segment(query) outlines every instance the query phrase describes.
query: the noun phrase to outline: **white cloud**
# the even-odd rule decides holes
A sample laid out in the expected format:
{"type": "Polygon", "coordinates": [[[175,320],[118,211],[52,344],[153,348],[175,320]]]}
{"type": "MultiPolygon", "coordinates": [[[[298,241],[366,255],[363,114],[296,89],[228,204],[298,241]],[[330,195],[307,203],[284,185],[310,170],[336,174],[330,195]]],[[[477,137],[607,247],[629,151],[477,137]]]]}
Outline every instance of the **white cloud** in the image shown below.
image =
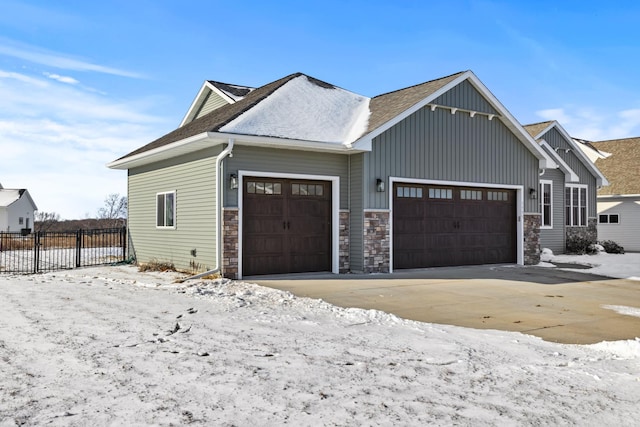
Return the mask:
{"type": "Polygon", "coordinates": [[[545,120],[556,120],[574,137],[595,141],[632,137],[640,135],[640,109],[631,109],[614,112],[605,112],[590,108],[568,106],[566,107],[541,110],[536,112],[536,115],[545,120]]]}
{"type": "Polygon", "coordinates": [[[58,74],[51,74],[53,73],[44,72],[43,74],[49,78],[63,83],[72,84],[77,84],[80,82],[79,81],[71,77],[67,76],[62,76],[58,74]]]}
{"type": "Polygon", "coordinates": [[[39,208],[43,211],[59,212],[64,219],[81,218],[87,214],[94,215],[108,193],[126,194],[126,172],[109,170],[105,164],[161,136],[165,123],[159,118],[147,112],[154,104],[149,99],[118,100],[87,91],[77,84],[61,84],[44,77],[36,77],[0,70],[0,142],[2,157],[0,168],[0,180],[6,188],[28,188],[39,208]]]}
{"type": "Polygon", "coordinates": [[[67,54],[49,51],[36,47],[20,43],[17,43],[7,39],[0,38],[0,55],[8,56],[51,67],[67,70],[95,72],[133,78],[145,78],[142,74],[138,73],[97,64],[80,59],[73,58],[67,54]]]}

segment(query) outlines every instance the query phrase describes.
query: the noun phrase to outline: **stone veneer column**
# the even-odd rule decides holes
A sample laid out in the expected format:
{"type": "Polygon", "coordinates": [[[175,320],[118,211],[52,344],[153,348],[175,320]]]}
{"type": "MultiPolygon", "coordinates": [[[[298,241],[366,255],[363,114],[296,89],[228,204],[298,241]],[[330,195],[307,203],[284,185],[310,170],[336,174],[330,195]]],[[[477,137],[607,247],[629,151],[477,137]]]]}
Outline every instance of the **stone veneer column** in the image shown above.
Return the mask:
{"type": "Polygon", "coordinates": [[[223,208],[223,234],[222,238],[223,244],[222,251],[222,261],[221,272],[222,276],[231,279],[238,279],[238,264],[239,236],[238,227],[239,223],[238,218],[238,208],[223,208]]]}
{"type": "Polygon", "coordinates": [[[349,211],[340,211],[339,216],[339,273],[346,273],[350,271],[350,229],[349,227],[350,215],[349,211]]]}
{"type": "Polygon", "coordinates": [[[390,269],[390,215],[389,211],[364,211],[364,273],[388,273],[390,269]]]}
{"type": "Polygon", "coordinates": [[[523,214],[524,222],[523,232],[524,238],[524,265],[537,265],[540,261],[540,238],[541,214],[523,214]]]}

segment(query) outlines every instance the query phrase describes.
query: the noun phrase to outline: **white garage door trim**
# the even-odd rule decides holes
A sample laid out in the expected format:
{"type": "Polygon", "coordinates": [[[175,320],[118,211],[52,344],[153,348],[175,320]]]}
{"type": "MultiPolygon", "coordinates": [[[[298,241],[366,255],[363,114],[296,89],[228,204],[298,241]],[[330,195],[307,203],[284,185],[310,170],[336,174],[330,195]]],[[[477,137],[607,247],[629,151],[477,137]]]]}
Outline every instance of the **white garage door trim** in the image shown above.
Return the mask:
{"type": "Polygon", "coordinates": [[[242,280],[243,274],[242,264],[243,254],[243,210],[244,180],[244,176],[271,178],[293,179],[323,181],[329,181],[332,183],[331,230],[331,259],[332,273],[339,274],[339,212],[340,196],[339,192],[340,184],[340,176],[296,174],[273,172],[238,170],[239,183],[238,188],[238,278],[242,280]]]}
{"type": "Polygon", "coordinates": [[[388,188],[388,192],[390,211],[389,225],[390,231],[390,260],[389,271],[393,273],[393,214],[394,210],[393,205],[393,188],[394,183],[411,183],[427,185],[440,185],[445,186],[468,187],[490,188],[516,190],[516,202],[517,234],[516,238],[517,254],[517,264],[524,265],[524,247],[523,238],[524,234],[523,225],[524,199],[523,185],[496,184],[486,183],[455,181],[434,180],[396,177],[389,177],[388,188]]]}

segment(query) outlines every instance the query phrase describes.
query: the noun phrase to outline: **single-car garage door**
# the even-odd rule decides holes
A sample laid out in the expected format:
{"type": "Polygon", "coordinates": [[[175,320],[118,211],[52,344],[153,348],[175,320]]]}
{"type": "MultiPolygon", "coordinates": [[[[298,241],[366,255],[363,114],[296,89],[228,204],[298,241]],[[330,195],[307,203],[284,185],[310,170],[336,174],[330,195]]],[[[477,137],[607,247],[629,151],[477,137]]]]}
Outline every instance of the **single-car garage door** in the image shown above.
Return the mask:
{"type": "Polygon", "coordinates": [[[326,271],[331,271],[331,182],[245,177],[243,196],[243,242],[242,269],[245,276],[253,275],[326,271]]]}
{"type": "Polygon", "coordinates": [[[398,269],[427,267],[500,263],[514,263],[517,259],[516,236],[516,191],[507,189],[479,188],[396,183],[394,187],[393,226],[393,267],[398,269]]]}

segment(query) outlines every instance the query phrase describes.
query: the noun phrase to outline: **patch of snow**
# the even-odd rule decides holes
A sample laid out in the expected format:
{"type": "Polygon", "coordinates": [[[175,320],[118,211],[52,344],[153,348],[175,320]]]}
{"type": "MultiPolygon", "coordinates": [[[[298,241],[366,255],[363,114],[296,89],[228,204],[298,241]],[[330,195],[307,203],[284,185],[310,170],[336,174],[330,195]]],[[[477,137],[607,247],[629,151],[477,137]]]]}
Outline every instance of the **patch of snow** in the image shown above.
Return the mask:
{"type": "MultiPolygon", "coordinates": [[[[609,357],[613,356],[619,359],[636,360],[640,359],[640,338],[636,338],[635,340],[613,341],[606,341],[594,344],[587,345],[587,347],[603,352],[609,357]]],[[[640,378],[638,378],[639,382],[640,378]]]]}
{"type": "Polygon", "coordinates": [[[555,255],[549,259],[544,260],[549,261],[563,263],[572,263],[592,266],[592,268],[584,271],[593,274],[616,278],[622,278],[636,281],[640,281],[640,253],[610,254],[603,252],[593,255],[555,255]]]}
{"type": "Polygon", "coordinates": [[[625,315],[636,317],[640,317],[640,308],[636,307],[632,307],[615,305],[603,305],[602,308],[611,310],[615,311],[620,314],[625,315]]]}
{"type": "Polygon", "coordinates": [[[541,261],[547,262],[551,261],[551,260],[553,257],[554,256],[553,251],[547,248],[542,248],[540,257],[541,261]]]}
{"type": "Polygon", "coordinates": [[[353,142],[366,131],[370,114],[369,107],[369,98],[335,87],[328,88],[315,83],[304,74],[289,81],[279,88],[275,92],[252,108],[221,128],[219,131],[240,134],[255,135],[340,144],[353,142]]]}

